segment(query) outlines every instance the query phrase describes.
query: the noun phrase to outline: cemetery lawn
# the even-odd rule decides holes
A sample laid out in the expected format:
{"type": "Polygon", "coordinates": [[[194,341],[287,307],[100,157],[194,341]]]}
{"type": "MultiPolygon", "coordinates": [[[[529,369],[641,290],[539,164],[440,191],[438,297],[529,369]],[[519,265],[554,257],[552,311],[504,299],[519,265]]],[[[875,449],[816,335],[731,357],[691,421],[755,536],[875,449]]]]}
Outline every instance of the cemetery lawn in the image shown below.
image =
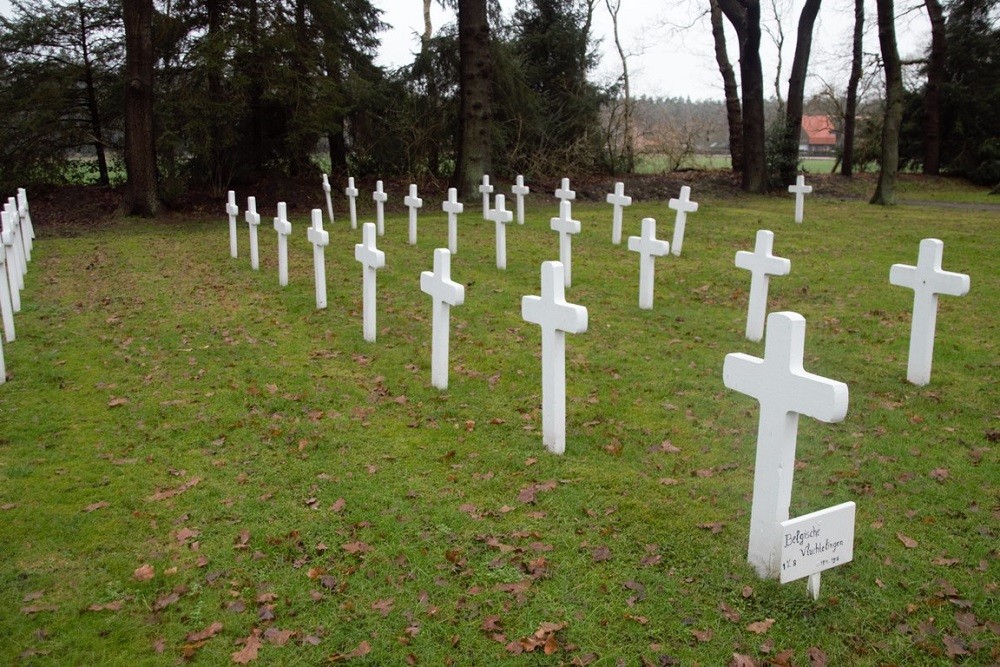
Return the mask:
{"type": "MultiPolygon", "coordinates": [[[[589,331],[567,337],[567,452],[553,457],[541,445],[539,328],[521,321],[521,296],[539,293],[539,263],[558,257],[558,239],[547,223],[559,211],[550,194],[529,194],[526,225],[508,227],[506,272],[494,268],[494,230],[468,202],[451,276],[466,285],[465,304],[452,309],[450,389],[430,387],[430,299],[419,290],[419,276],[448,237],[439,201],[425,201],[417,246],[407,246],[405,212],[388,215],[378,282],[378,342],[362,341],[361,270],[352,253],[361,236],[338,210],[327,251],[329,308],[316,312],[306,210],[292,211],[289,288],[278,287],[272,203],[260,205],[261,272],[250,271],[246,225],[240,221],[239,260],[229,258],[225,217],[177,222],[122,221],[82,229],[48,228],[41,220],[14,343],[4,344],[9,380],[0,393],[0,662],[43,665],[294,664],[617,665],[988,665],[1000,662],[1000,271],[1000,221],[995,211],[893,207],[807,196],[804,225],[794,225],[790,196],[700,199],[701,209],[688,217],[683,256],[658,259],[653,311],[638,310],[638,257],[610,241],[611,206],[581,203],[573,208],[584,229],[573,241],[573,283],[566,300],[589,308],[589,331]],[[818,602],[806,597],[805,582],[760,581],[745,561],[758,413],[754,400],[723,388],[721,367],[727,352],[764,353],[743,337],[750,275],[732,263],[761,227],[775,231],[774,254],[792,260],[791,275],[771,279],[770,310],[794,310],[806,317],[805,370],[849,384],[851,405],[842,424],[800,420],[791,515],[797,516],[850,500],[858,503],[854,561],[824,573],[818,602]],[[941,298],[931,385],[919,388],[904,381],[913,291],[888,285],[891,263],[915,264],[919,240],[932,235],[945,242],[943,269],[971,275],[969,295],[941,298]]],[[[657,217],[659,238],[671,238],[674,217],[662,200],[626,208],[624,237],[638,234],[641,217],[657,217]]],[[[372,219],[370,196],[360,198],[362,221],[372,219]]]]}

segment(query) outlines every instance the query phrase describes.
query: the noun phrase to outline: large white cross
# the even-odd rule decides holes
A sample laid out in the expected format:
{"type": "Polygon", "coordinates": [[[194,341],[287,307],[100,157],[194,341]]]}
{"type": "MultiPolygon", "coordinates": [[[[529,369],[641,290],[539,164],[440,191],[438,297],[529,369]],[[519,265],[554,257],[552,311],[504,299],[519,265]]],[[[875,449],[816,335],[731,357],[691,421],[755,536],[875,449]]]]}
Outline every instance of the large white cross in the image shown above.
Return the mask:
{"type": "Polygon", "coordinates": [[[26,223],[26,218],[31,219],[27,217],[26,199],[23,204],[25,208],[22,209],[22,204],[21,189],[18,194],[16,200],[11,196],[12,212],[18,227],[18,231],[22,247],[21,252],[25,259],[26,264],[31,261],[31,253],[32,247],[30,229],[30,223],[26,223]]]}
{"type": "Polygon", "coordinates": [[[331,226],[334,222],[334,214],[332,200],[332,188],[326,173],[324,173],[322,179],[322,185],[325,195],[329,220],[331,226]]]}
{"type": "Polygon", "coordinates": [[[322,211],[318,209],[312,209],[311,214],[312,225],[307,229],[307,237],[314,247],[314,265],[316,300],[316,309],[323,309],[327,307],[327,297],[325,263],[325,248],[329,243],[329,233],[323,229],[322,211]]]}
{"type": "Polygon", "coordinates": [[[236,203],[234,191],[230,190],[228,193],[228,199],[226,207],[226,211],[228,215],[230,248],[230,253],[232,258],[237,258],[238,254],[237,235],[237,217],[239,210],[236,203]]]}
{"type": "Polygon", "coordinates": [[[848,405],[848,388],[846,384],[806,372],[803,367],[805,319],[795,312],[776,312],[768,316],[764,359],[740,353],[730,353],[725,357],[723,376],[725,386],[754,398],[760,403],[748,554],[748,560],[762,578],[776,578],[779,574],[781,546],[781,522],[788,519],[794,469],[798,421],[800,414],[826,422],[839,422],[845,417],[848,405]]]}
{"type": "Polygon", "coordinates": [[[643,218],[641,226],[641,236],[631,236],[628,240],[628,249],[640,254],[639,309],[652,309],[654,288],[654,279],[655,257],[668,255],[669,251],[669,243],[663,240],[656,239],[656,221],[652,218],[643,218]]]}
{"type": "Polygon", "coordinates": [[[26,249],[23,240],[24,235],[20,223],[20,217],[17,208],[16,198],[12,196],[8,198],[9,214],[14,234],[16,246],[14,251],[18,254],[18,259],[21,271],[19,277],[19,288],[23,290],[25,286],[24,277],[28,272],[26,249]]]}
{"type": "Polygon", "coordinates": [[[359,194],[358,190],[355,186],[354,177],[348,177],[348,185],[344,191],[345,195],[348,199],[351,225],[351,229],[357,229],[357,222],[356,199],[359,194]]]}
{"type": "Polygon", "coordinates": [[[4,208],[5,215],[2,227],[2,240],[7,249],[7,265],[11,282],[13,311],[17,314],[21,309],[20,291],[24,289],[24,277],[26,270],[22,247],[18,233],[17,216],[9,199],[4,208]]]}
{"type": "Polygon", "coordinates": [[[621,244],[623,207],[630,206],[632,202],[632,197],[624,195],[624,182],[616,182],[615,187],[615,192],[607,194],[606,199],[607,203],[612,204],[613,208],[612,242],[615,246],[621,244]]]}
{"type": "MultiPolygon", "coordinates": [[[[8,279],[7,255],[6,246],[0,242],[0,312],[2,315],[5,337],[8,342],[15,340],[15,333],[12,302],[13,291],[8,279]]],[[[6,216],[6,212],[0,210],[0,216],[6,216]]],[[[4,224],[1,220],[0,224],[4,224]]]]}
{"type": "Polygon", "coordinates": [[[432,352],[431,381],[433,386],[442,390],[448,388],[449,361],[450,307],[460,305],[464,302],[464,286],[451,280],[450,269],[451,252],[443,247],[434,250],[434,272],[423,271],[420,278],[421,290],[432,297],[432,352]]]}
{"type": "Polygon", "coordinates": [[[691,190],[689,186],[682,186],[679,198],[671,198],[668,203],[668,208],[676,210],[675,226],[671,246],[671,252],[676,256],[680,256],[683,244],[686,222],[687,213],[692,213],[698,211],[698,203],[689,200],[691,190]]]}
{"type": "Polygon", "coordinates": [[[907,380],[916,385],[926,385],[930,380],[935,334],[938,299],[939,294],[958,296],[966,295],[970,288],[970,279],[968,275],[941,270],[944,243],[939,239],[927,238],[920,241],[917,265],[913,266],[898,264],[892,265],[890,272],[890,284],[911,288],[914,292],[907,374],[907,380]]]}
{"type": "Polygon", "coordinates": [[[278,236],[278,258],[279,284],[286,287],[288,283],[288,237],[292,231],[291,223],[287,219],[287,210],[285,202],[278,202],[277,209],[278,216],[274,218],[273,226],[278,236]]]}
{"type": "Polygon", "coordinates": [[[457,234],[457,214],[463,213],[464,209],[464,204],[457,199],[457,188],[449,188],[448,193],[448,200],[442,203],[442,210],[447,213],[448,227],[448,242],[449,250],[452,255],[457,254],[458,247],[457,234]]]}
{"type": "Polygon", "coordinates": [[[757,230],[754,252],[738,251],[735,257],[735,266],[751,271],[751,281],[745,337],[752,341],[760,341],[764,333],[770,275],[789,275],[791,264],[789,259],[773,256],[772,251],[774,234],[768,230],[757,230]]]}
{"type": "Polygon", "coordinates": [[[417,186],[414,184],[409,184],[409,194],[404,199],[404,204],[409,210],[408,243],[414,246],[417,242],[417,209],[423,206],[423,200],[417,196],[417,186]]]}
{"type": "Polygon", "coordinates": [[[372,223],[364,223],[362,227],[363,233],[363,243],[355,245],[355,259],[362,264],[363,270],[363,337],[368,342],[374,342],[376,338],[376,270],[385,266],[385,253],[376,247],[376,225],[372,223]]]}
{"type": "Polygon", "coordinates": [[[555,190],[555,197],[560,200],[560,207],[563,202],[575,200],[576,196],[576,192],[570,189],[570,178],[562,178],[561,181],[560,187],[555,190]]]}
{"type": "Polygon", "coordinates": [[[384,205],[388,197],[383,188],[383,181],[379,180],[376,183],[376,189],[373,194],[373,198],[376,204],[376,218],[377,232],[379,236],[384,236],[384,205]]]}
{"type": "Polygon", "coordinates": [[[483,220],[487,219],[487,214],[489,210],[490,195],[494,192],[494,186],[491,185],[489,176],[484,174],[482,178],[482,183],[478,189],[482,196],[482,210],[483,220]]]}
{"type": "Polygon", "coordinates": [[[571,202],[567,199],[561,199],[560,204],[560,217],[550,219],[550,228],[559,233],[560,247],[560,261],[563,267],[564,281],[565,288],[571,286],[572,235],[579,233],[581,229],[581,222],[571,218],[571,202]]]}
{"type": "Polygon", "coordinates": [[[516,206],[517,222],[520,226],[524,224],[524,197],[529,194],[530,190],[524,183],[523,175],[517,175],[515,183],[512,187],[511,190],[516,199],[516,206]]]}
{"type": "Polygon", "coordinates": [[[797,175],[796,184],[788,186],[788,192],[795,194],[795,223],[802,223],[804,210],[804,195],[812,192],[812,186],[805,185],[804,175],[797,175]]]}
{"type": "Polygon", "coordinates": [[[22,222],[27,224],[28,236],[29,250],[33,248],[33,241],[35,234],[30,214],[29,205],[25,188],[18,188],[17,199],[22,222]]]}
{"type": "Polygon", "coordinates": [[[495,223],[496,240],[495,244],[496,254],[496,264],[498,269],[506,269],[506,225],[512,221],[513,217],[513,213],[505,209],[505,196],[499,193],[495,198],[496,208],[488,210],[487,219],[495,223]]]}
{"type": "Polygon", "coordinates": [[[565,377],[565,333],[584,333],[588,328],[588,312],[585,307],[567,303],[564,295],[563,266],[560,262],[546,261],[541,265],[541,296],[522,296],[522,319],[542,327],[542,403],[543,443],[552,453],[561,454],[565,451],[566,382],[565,377]]]}
{"type": "Polygon", "coordinates": [[[245,212],[245,219],[248,225],[250,245],[250,251],[251,267],[254,271],[259,269],[259,255],[258,232],[258,227],[260,223],[260,216],[256,209],[256,202],[254,196],[249,196],[247,202],[247,209],[245,212]]]}

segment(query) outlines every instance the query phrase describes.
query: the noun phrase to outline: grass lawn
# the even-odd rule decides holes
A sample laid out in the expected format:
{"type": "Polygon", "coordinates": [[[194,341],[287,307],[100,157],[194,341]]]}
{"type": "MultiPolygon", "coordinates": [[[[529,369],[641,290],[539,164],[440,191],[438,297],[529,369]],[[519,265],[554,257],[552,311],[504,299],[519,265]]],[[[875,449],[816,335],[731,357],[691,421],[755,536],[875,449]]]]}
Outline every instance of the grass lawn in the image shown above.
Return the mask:
{"type": "MultiPolygon", "coordinates": [[[[389,215],[381,244],[388,265],[378,275],[378,342],[362,341],[360,268],[352,253],[361,236],[340,217],[329,227],[327,311],[315,311],[306,211],[294,212],[289,288],[278,287],[274,232],[261,224],[261,272],[250,270],[246,226],[240,223],[240,259],[230,259],[225,218],[156,224],[132,220],[74,231],[40,227],[14,342],[4,346],[10,378],[0,398],[0,662],[38,665],[232,663],[314,665],[343,660],[369,665],[616,664],[985,665],[1000,662],[1000,407],[1000,280],[997,212],[872,206],[811,196],[803,225],[794,225],[789,196],[704,200],[688,221],[683,257],[658,260],[654,311],[638,310],[638,256],[610,243],[610,206],[579,203],[569,301],[589,308],[589,331],[567,337],[567,452],[559,458],[541,448],[539,328],[520,319],[520,297],[539,293],[539,265],[558,256],[558,241],[547,220],[559,211],[550,196],[531,194],[526,225],[508,228],[508,270],[495,270],[493,228],[468,204],[451,276],[466,285],[466,304],[452,309],[450,389],[430,387],[430,302],[418,282],[447,233],[438,202],[425,202],[417,247],[406,245],[406,215],[389,215]],[[794,310],[807,318],[805,369],[850,385],[850,409],[842,424],[800,420],[792,517],[850,500],[857,501],[855,560],[824,574],[819,601],[808,599],[804,582],[759,581],[746,559],[758,409],[754,400],[723,388],[721,368],[727,352],[763,353],[763,345],[743,339],[749,275],[732,264],[761,227],[775,231],[775,254],[792,260],[792,275],[771,280],[770,310],[794,310]],[[941,298],[932,383],[918,388],[904,381],[912,291],[888,285],[891,263],[915,264],[919,240],[930,235],[945,240],[944,269],[971,274],[970,295],[941,298]]],[[[659,237],[670,239],[673,217],[661,201],[626,208],[625,236],[638,233],[644,215],[660,219],[659,237]]]]}

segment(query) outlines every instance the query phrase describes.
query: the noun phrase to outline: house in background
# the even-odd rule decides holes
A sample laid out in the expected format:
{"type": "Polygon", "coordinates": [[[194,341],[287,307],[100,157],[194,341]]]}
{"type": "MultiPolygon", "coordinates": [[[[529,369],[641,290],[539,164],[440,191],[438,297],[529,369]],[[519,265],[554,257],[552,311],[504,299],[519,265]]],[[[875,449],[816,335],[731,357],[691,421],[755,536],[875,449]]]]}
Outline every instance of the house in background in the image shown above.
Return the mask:
{"type": "Polygon", "coordinates": [[[830,118],[824,115],[804,115],[802,119],[799,146],[799,152],[803,155],[831,156],[835,154],[839,143],[839,133],[830,118]]]}

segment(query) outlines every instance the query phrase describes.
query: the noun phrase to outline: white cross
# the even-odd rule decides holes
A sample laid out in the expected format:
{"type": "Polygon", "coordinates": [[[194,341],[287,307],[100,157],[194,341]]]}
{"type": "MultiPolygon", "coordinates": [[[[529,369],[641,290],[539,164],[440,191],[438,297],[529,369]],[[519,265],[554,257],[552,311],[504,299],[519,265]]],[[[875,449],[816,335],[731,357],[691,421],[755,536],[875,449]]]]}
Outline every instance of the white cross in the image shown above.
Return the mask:
{"type": "Polygon", "coordinates": [[[332,189],[328,179],[328,175],[324,172],[322,180],[322,185],[325,195],[329,219],[331,226],[334,222],[334,214],[332,202],[332,189]]]}
{"type": "MultiPolygon", "coordinates": [[[[6,246],[0,242],[0,313],[2,313],[2,318],[5,336],[8,343],[15,339],[15,332],[13,316],[14,311],[12,305],[13,290],[8,279],[8,271],[6,246]]],[[[0,211],[0,216],[6,217],[6,211],[0,211]]],[[[5,218],[0,224],[6,225],[5,218]]]]}
{"type": "Polygon", "coordinates": [[[566,303],[564,295],[563,266],[560,262],[548,261],[541,265],[541,296],[522,296],[522,318],[527,322],[540,325],[542,330],[542,403],[543,443],[552,453],[561,454],[565,451],[566,382],[565,377],[565,333],[584,333],[588,328],[588,311],[584,306],[566,303]]]}
{"type": "Polygon", "coordinates": [[[230,253],[232,258],[237,258],[238,254],[237,243],[237,217],[239,210],[236,204],[235,196],[235,192],[231,190],[228,193],[228,199],[226,207],[226,211],[228,215],[230,247],[230,253]]]}
{"type": "Polygon", "coordinates": [[[938,295],[964,296],[970,290],[970,279],[968,275],[941,270],[944,243],[939,239],[927,238],[920,241],[917,266],[897,264],[891,266],[890,284],[914,289],[914,294],[907,374],[907,381],[917,385],[926,385],[930,380],[937,315],[938,295]]]}
{"type": "Polygon", "coordinates": [[[11,197],[5,205],[4,211],[7,215],[3,224],[3,242],[7,247],[8,269],[10,273],[11,284],[14,289],[11,293],[14,313],[20,312],[21,308],[20,291],[25,288],[24,278],[26,271],[25,259],[23,255],[23,247],[20,242],[19,227],[17,223],[17,214],[11,197]]]}
{"type": "Polygon", "coordinates": [[[628,237],[628,250],[638,252],[640,257],[639,309],[652,309],[653,300],[655,257],[668,255],[669,251],[669,243],[663,240],[656,239],[656,221],[652,218],[643,218],[642,223],[642,235],[628,237]]]}
{"type": "Polygon", "coordinates": [[[763,359],[740,353],[729,353],[724,360],[723,377],[726,387],[755,398],[760,404],[748,554],[748,560],[762,578],[773,578],[779,575],[781,544],[780,523],[788,519],[795,459],[798,419],[801,414],[826,422],[839,422],[845,417],[848,405],[848,388],[846,384],[806,372],[803,368],[805,319],[795,312],[778,312],[769,314],[763,359]]]}
{"type": "Polygon", "coordinates": [[[24,235],[20,223],[20,218],[17,207],[16,198],[12,196],[8,198],[9,216],[13,230],[16,244],[15,251],[18,255],[18,259],[21,271],[19,275],[19,288],[23,290],[25,286],[24,281],[24,276],[28,273],[26,249],[23,240],[24,235]]]}
{"type": "Polygon", "coordinates": [[[457,254],[458,247],[457,236],[457,214],[463,213],[465,205],[457,200],[457,188],[449,188],[448,193],[448,200],[442,203],[442,210],[447,213],[448,223],[448,240],[449,250],[452,255],[457,254]]]}
{"type": "Polygon", "coordinates": [[[24,189],[19,188],[16,200],[13,205],[17,220],[22,246],[22,252],[25,258],[26,263],[31,261],[32,237],[30,218],[27,207],[27,202],[24,189]]]}
{"type": "Polygon", "coordinates": [[[423,206],[422,198],[417,197],[417,186],[414,184],[409,184],[409,194],[404,199],[404,204],[409,210],[409,228],[408,226],[409,236],[408,241],[411,246],[417,244],[417,209],[423,206]]]}
{"type": "Polygon", "coordinates": [[[348,199],[351,224],[351,229],[357,229],[356,197],[360,194],[358,190],[355,186],[354,177],[348,177],[348,185],[344,191],[345,195],[348,199]]]}
{"type": "Polygon", "coordinates": [[[363,233],[363,244],[355,244],[355,259],[363,265],[363,331],[364,339],[368,342],[374,342],[376,338],[376,270],[385,266],[385,253],[376,247],[376,225],[372,223],[364,223],[362,227],[363,233]]]}
{"type": "Polygon", "coordinates": [[[247,209],[245,213],[245,219],[248,224],[250,243],[250,251],[251,267],[254,271],[259,269],[258,225],[260,224],[260,216],[256,210],[256,202],[254,196],[249,196],[247,202],[247,209]]]}
{"type": "Polygon", "coordinates": [[[616,182],[615,187],[615,192],[607,194],[606,199],[607,203],[612,204],[613,208],[612,243],[615,245],[619,245],[621,241],[622,231],[622,208],[631,205],[633,198],[624,195],[624,182],[616,182]]]}
{"type": "Polygon", "coordinates": [[[804,195],[812,192],[812,186],[805,185],[805,180],[803,175],[797,175],[796,184],[788,186],[789,193],[795,194],[795,223],[803,223],[804,201],[804,195]]]}
{"type": "Polygon", "coordinates": [[[23,221],[27,223],[29,246],[29,251],[33,246],[32,242],[35,237],[35,233],[33,228],[33,224],[31,219],[28,201],[25,188],[18,188],[17,201],[18,199],[18,207],[23,221]]]}
{"type": "Polygon", "coordinates": [[[494,187],[490,184],[490,180],[489,176],[484,174],[482,178],[482,183],[478,189],[482,196],[482,211],[484,220],[487,219],[487,214],[489,210],[490,194],[494,192],[494,187]]]}
{"type": "Polygon", "coordinates": [[[560,207],[563,201],[564,202],[575,200],[576,196],[576,192],[570,189],[570,182],[569,178],[561,178],[561,186],[555,190],[555,197],[560,200],[560,207]]]}
{"type": "Polygon", "coordinates": [[[571,202],[567,199],[562,199],[560,203],[560,217],[550,219],[550,226],[552,230],[559,232],[560,246],[560,261],[564,268],[564,287],[571,287],[571,247],[572,235],[579,233],[581,229],[581,222],[571,219],[571,202]]]}
{"type": "Polygon", "coordinates": [[[384,204],[387,200],[388,196],[383,189],[383,181],[379,180],[376,183],[376,189],[373,194],[373,198],[376,203],[376,216],[377,232],[379,236],[384,236],[384,204]]]}
{"type": "Polygon", "coordinates": [[[698,211],[698,203],[689,200],[691,190],[689,186],[681,186],[680,198],[671,198],[668,203],[668,208],[672,209],[677,211],[675,220],[675,224],[673,238],[671,245],[671,252],[676,256],[680,256],[684,238],[687,213],[698,211]]]}
{"type": "Polygon", "coordinates": [[[314,266],[316,297],[316,309],[323,309],[327,307],[327,297],[325,263],[325,248],[329,243],[329,233],[323,229],[322,211],[318,209],[312,209],[311,214],[312,225],[307,229],[307,237],[314,247],[314,266]]]}
{"type": "Polygon", "coordinates": [[[498,269],[506,269],[506,225],[512,221],[513,217],[513,213],[505,209],[505,196],[499,193],[495,198],[496,202],[496,208],[488,211],[486,219],[495,222],[496,234],[496,263],[498,269]]]}
{"type": "Polygon", "coordinates": [[[451,252],[443,247],[434,250],[434,272],[423,271],[420,278],[421,290],[432,297],[432,364],[431,380],[434,387],[444,390],[448,388],[449,357],[450,307],[460,305],[464,302],[464,286],[451,280],[450,269],[451,252]]]}
{"type": "Polygon", "coordinates": [[[735,257],[735,266],[751,271],[751,281],[745,337],[752,341],[760,341],[764,333],[769,281],[770,275],[783,276],[789,274],[791,264],[789,259],[773,256],[772,251],[774,234],[768,230],[757,230],[754,252],[738,251],[735,257]]]}
{"type": "Polygon", "coordinates": [[[278,216],[274,218],[273,226],[278,235],[278,258],[279,284],[286,287],[288,283],[288,237],[292,231],[291,223],[287,219],[287,210],[285,202],[278,202],[277,209],[278,216]]]}
{"type": "Polygon", "coordinates": [[[511,190],[516,199],[516,208],[517,222],[520,226],[524,224],[524,197],[529,194],[530,190],[524,183],[523,175],[517,175],[515,184],[512,186],[511,190]]]}

